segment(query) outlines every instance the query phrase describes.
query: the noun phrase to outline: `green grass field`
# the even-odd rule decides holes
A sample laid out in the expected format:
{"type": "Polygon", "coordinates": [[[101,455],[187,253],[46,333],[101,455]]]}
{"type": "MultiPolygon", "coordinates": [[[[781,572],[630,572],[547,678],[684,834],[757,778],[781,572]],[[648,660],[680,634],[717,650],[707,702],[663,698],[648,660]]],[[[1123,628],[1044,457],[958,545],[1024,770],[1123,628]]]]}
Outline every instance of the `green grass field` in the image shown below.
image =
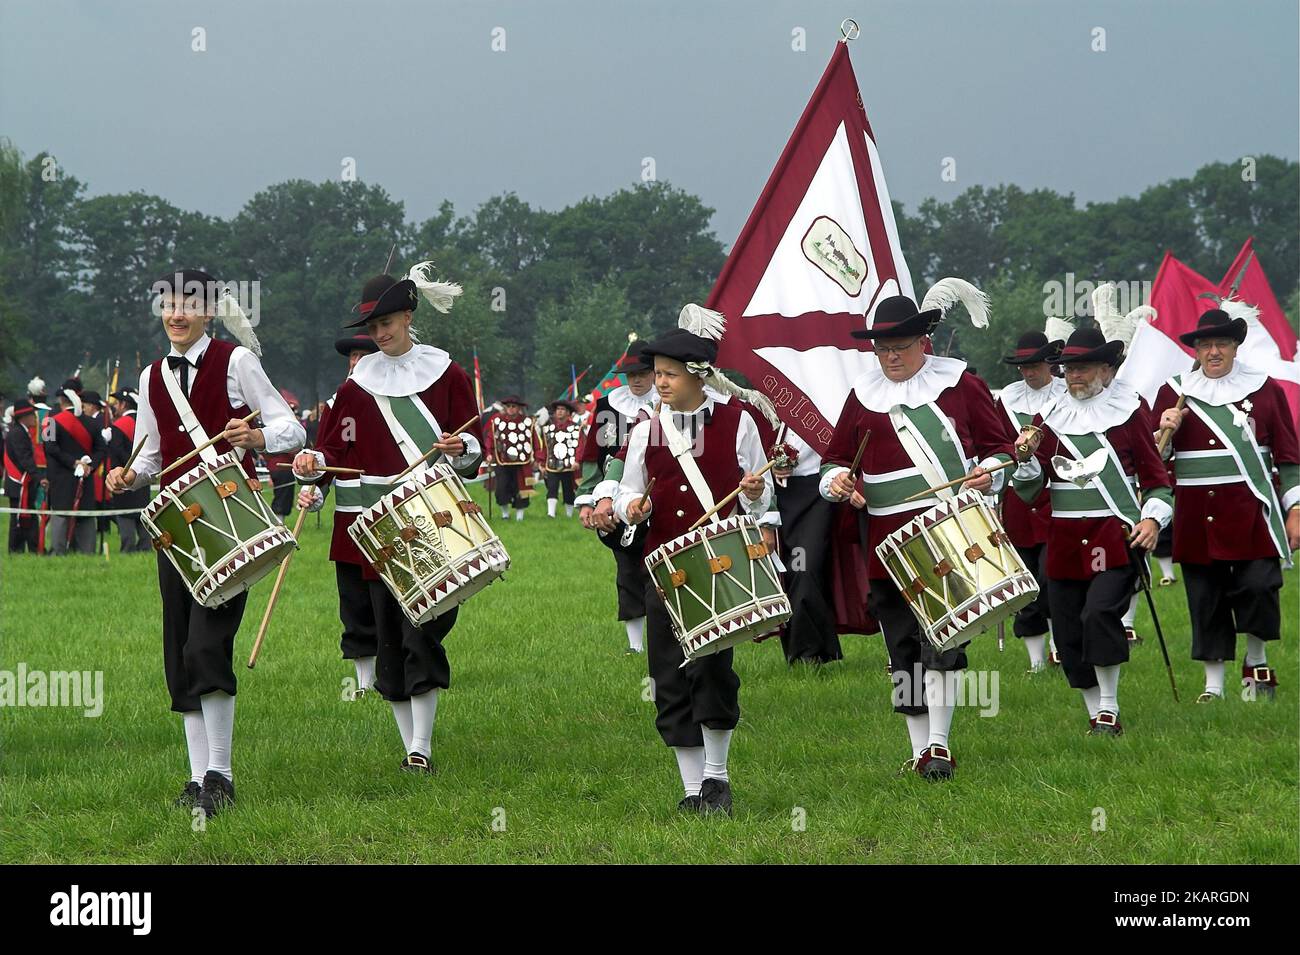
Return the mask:
{"type": "Polygon", "coordinates": [[[1146,608],[1137,623],[1146,638],[1122,673],[1120,697],[1127,734],[1118,740],[1086,737],[1083,706],[1058,673],[1028,677],[1024,649],[1011,637],[1001,654],[991,633],[972,645],[971,667],[1000,671],[998,715],[958,710],[952,738],[959,776],[946,786],[893,775],[908,751],[903,721],[890,712],[885,652],[878,637],[845,637],[846,661],[820,670],[786,668],[776,639],[737,650],[743,716],[730,751],[736,818],[682,817],[673,809],[681,794],[674,760],[653,729],[653,704],[643,699],[645,657],[623,655],[625,639],[615,614],[612,558],[575,520],[547,520],[539,499],[522,522],[499,529],[515,565],[506,577],[467,604],[448,642],[453,686],[441,696],[434,738],[435,777],[411,777],[397,771],[402,747],[388,706],[377,698],[345,702],[344,683],[354,672],[339,656],[334,575],[326,559],[330,517],[309,517],[258,668],[243,668],[271,586],[268,578],[253,591],[237,646],[239,691],[233,758],[239,805],[195,832],[187,812],[169,807],[188,772],[180,718],[169,712],[161,667],[160,610],[153,555],[0,559],[0,670],[103,670],[105,703],[98,719],[69,708],[17,708],[0,711],[0,862],[947,862],[1236,863],[1297,861],[1297,591],[1294,571],[1284,592],[1286,642],[1270,649],[1282,683],[1276,702],[1247,703],[1232,695],[1219,706],[1197,706],[1202,668],[1188,659],[1187,619],[1181,584],[1158,593],[1183,702],[1174,704],[1146,608]]]}

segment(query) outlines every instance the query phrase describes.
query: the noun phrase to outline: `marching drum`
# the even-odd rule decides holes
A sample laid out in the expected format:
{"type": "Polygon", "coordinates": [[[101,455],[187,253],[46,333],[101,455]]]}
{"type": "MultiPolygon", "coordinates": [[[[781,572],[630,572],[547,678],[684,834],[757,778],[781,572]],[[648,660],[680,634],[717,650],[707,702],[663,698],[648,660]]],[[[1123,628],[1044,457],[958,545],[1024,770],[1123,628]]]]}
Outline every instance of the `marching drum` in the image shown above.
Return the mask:
{"type": "Polygon", "coordinates": [[[163,552],[182,577],[196,602],[207,608],[216,608],[246,590],[279,565],[297,545],[292,534],[267,506],[260,493],[260,483],[248,478],[236,454],[227,452],[212,463],[202,462],[163,489],[141,513],[141,521],[153,539],[153,547],[163,552]]]}
{"type": "Polygon", "coordinates": [[[673,629],[688,662],[756,638],[785,623],[792,616],[789,601],[782,588],[774,562],[759,530],[751,517],[744,514],[702,526],[662,545],[644,560],[668,611],[673,629]]]}
{"type": "Polygon", "coordinates": [[[419,627],[464,601],[500,577],[509,566],[509,556],[454,471],[444,465],[436,465],[420,474],[412,476],[359,515],[348,528],[352,539],[397,600],[412,623],[419,627]]]}
{"type": "Polygon", "coordinates": [[[939,653],[965,645],[977,635],[992,628],[1032,602],[1040,589],[995,515],[978,491],[965,490],[929,509],[889,535],[875,550],[919,621],[924,635],[939,653]]]}

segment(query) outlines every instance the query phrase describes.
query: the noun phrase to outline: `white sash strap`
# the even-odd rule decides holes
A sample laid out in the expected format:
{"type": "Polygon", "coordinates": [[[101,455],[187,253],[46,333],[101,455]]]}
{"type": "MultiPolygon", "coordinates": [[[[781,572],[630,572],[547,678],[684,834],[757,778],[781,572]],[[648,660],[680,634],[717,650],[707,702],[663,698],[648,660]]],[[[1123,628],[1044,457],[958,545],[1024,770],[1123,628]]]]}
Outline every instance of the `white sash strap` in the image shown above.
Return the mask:
{"type": "MultiPolygon", "coordinates": [[[[901,446],[930,487],[942,484],[949,480],[938,461],[932,454],[925,441],[898,405],[889,411],[889,418],[901,446]]],[[[951,422],[936,405],[930,403],[936,416],[943,424],[958,453],[965,458],[960,440],[953,430],[951,422]]],[[[934,493],[941,500],[951,499],[955,494],[957,489],[947,488],[934,493]]]]}
{"type": "MultiPolygon", "coordinates": [[[[714,507],[715,503],[712,493],[693,456],[693,444],[686,441],[673,422],[671,413],[658,415],[670,451],[682,469],[701,506],[706,513],[714,507]]],[[[716,512],[711,519],[716,523],[721,519],[716,512]]]]}
{"type": "MultiPolygon", "coordinates": [[[[176,375],[164,359],[159,362],[160,373],[174,407],[180,418],[182,425],[196,448],[205,445],[210,438],[196,417],[186,395],[182,389],[176,375]]],[[[205,448],[199,453],[202,460],[209,465],[214,465],[220,455],[213,445],[205,448]]],[[[244,449],[236,447],[235,452],[240,461],[244,455],[244,449]]],[[[196,369],[191,380],[197,377],[196,369]]]]}

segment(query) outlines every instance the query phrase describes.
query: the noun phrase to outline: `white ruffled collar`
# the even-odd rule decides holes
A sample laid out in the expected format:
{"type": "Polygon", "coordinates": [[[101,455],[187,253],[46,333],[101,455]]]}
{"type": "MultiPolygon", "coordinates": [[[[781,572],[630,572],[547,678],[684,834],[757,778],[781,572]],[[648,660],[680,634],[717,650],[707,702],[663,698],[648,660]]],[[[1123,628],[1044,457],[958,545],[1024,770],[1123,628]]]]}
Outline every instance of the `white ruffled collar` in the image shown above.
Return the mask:
{"type": "Polygon", "coordinates": [[[966,368],[966,362],[948,357],[928,355],[920,370],[905,381],[895,382],[886,377],[878,361],[867,371],[858,376],[853,385],[853,389],[859,401],[867,410],[879,413],[887,413],[896,406],[916,408],[936,400],[943,391],[957,384],[966,368]]]}
{"type": "Polygon", "coordinates": [[[1229,374],[1216,379],[1206,377],[1200,369],[1181,375],[1181,390],[1185,394],[1211,405],[1224,405],[1240,401],[1263,387],[1268,377],[1265,373],[1245,365],[1239,361],[1235,361],[1229,374]]]}
{"type": "Polygon", "coordinates": [[[609,391],[606,396],[611,407],[623,417],[635,419],[642,410],[651,414],[658,399],[657,391],[653,387],[641,396],[634,395],[626,384],[609,391]]]}
{"type": "Polygon", "coordinates": [[[1087,399],[1076,399],[1069,392],[1067,388],[1051,403],[1041,411],[1044,423],[1056,434],[1075,435],[1103,433],[1126,422],[1138,408],[1141,399],[1138,392],[1121,382],[1113,381],[1111,385],[1103,389],[1099,394],[1087,399]]]}
{"type": "Polygon", "coordinates": [[[359,360],[349,378],[370,393],[390,397],[403,397],[421,393],[439,379],[451,363],[449,353],[430,345],[416,342],[407,353],[392,358],[380,351],[367,355],[359,360]]]}
{"type": "Polygon", "coordinates": [[[1053,377],[1047,385],[1039,389],[1031,389],[1023,379],[1011,383],[1000,389],[998,396],[1004,407],[1014,412],[1033,415],[1037,414],[1051,401],[1067,390],[1063,378],[1053,377]]]}

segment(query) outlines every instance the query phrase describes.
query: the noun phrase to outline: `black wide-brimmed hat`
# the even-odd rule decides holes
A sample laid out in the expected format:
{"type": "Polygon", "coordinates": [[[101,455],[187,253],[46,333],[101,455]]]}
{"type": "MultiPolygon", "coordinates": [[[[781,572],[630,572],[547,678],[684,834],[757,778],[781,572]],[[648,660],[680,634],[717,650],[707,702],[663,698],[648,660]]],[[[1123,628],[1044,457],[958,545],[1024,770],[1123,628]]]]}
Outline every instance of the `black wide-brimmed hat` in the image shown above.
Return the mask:
{"type": "Polygon", "coordinates": [[[511,394],[500,399],[500,404],[504,406],[507,405],[517,405],[522,407],[526,407],[525,401],[519,396],[515,394],[511,394]]]}
{"type": "Polygon", "coordinates": [[[1056,356],[1064,346],[1064,341],[1048,341],[1047,336],[1042,331],[1029,331],[1020,336],[1017,342],[1016,350],[1002,359],[1004,363],[1012,365],[1033,364],[1043,362],[1056,363],[1056,356]]]}
{"type": "Polygon", "coordinates": [[[36,413],[36,409],[32,403],[26,400],[20,400],[13,406],[11,414],[14,421],[16,421],[24,415],[36,413]]]}
{"type": "Polygon", "coordinates": [[[60,388],[60,392],[72,391],[78,394],[82,393],[83,387],[80,377],[72,377],[64,381],[60,388]]]}
{"type": "Polygon", "coordinates": [[[369,354],[379,350],[378,346],[368,334],[361,333],[354,335],[337,339],[334,344],[335,349],[342,357],[349,357],[352,351],[361,350],[369,354]]]}
{"type": "Polygon", "coordinates": [[[210,273],[197,269],[182,269],[178,268],[154,281],[150,287],[153,295],[179,294],[185,297],[201,295],[206,305],[214,303],[220,298],[221,290],[220,283],[210,273]]]}
{"type": "Polygon", "coordinates": [[[942,309],[934,308],[921,311],[913,300],[905,296],[899,295],[882,299],[876,307],[872,328],[850,332],[852,337],[870,340],[892,338],[907,338],[929,334],[943,317],[942,309]]]}
{"type": "Polygon", "coordinates": [[[138,396],[133,392],[128,389],[120,389],[112,393],[108,396],[112,399],[128,404],[133,408],[137,407],[138,403],[138,396]]]}
{"type": "Polygon", "coordinates": [[[1233,318],[1226,312],[1218,308],[1205,311],[1199,318],[1196,329],[1178,336],[1183,343],[1191,346],[1200,338],[1231,338],[1239,345],[1243,342],[1247,334],[1247,321],[1243,318],[1233,318]]]}
{"type": "Polygon", "coordinates": [[[80,397],[83,405],[88,404],[93,404],[102,406],[104,403],[98,392],[91,390],[85,390],[81,392],[80,397]]]}
{"type": "Polygon", "coordinates": [[[566,399],[558,399],[550,403],[547,407],[549,411],[552,415],[557,407],[564,407],[572,414],[578,414],[579,408],[573,401],[566,399]]]}
{"type": "Polygon", "coordinates": [[[673,328],[659,338],[647,343],[642,347],[641,356],[643,361],[652,362],[655,356],[661,356],[684,362],[715,362],[718,352],[718,342],[694,334],[682,328],[673,328]]]}
{"type": "Polygon", "coordinates": [[[364,285],[361,301],[356,307],[360,318],[342,327],[349,328],[364,326],[367,321],[395,312],[409,310],[414,311],[418,305],[420,297],[415,284],[410,278],[398,279],[387,273],[370,278],[364,285]]]}
{"type": "Polygon", "coordinates": [[[618,372],[624,374],[649,371],[653,371],[653,364],[645,360],[643,353],[646,342],[638,340],[630,344],[625,355],[620,361],[617,367],[618,372]]]}
{"type": "Polygon", "coordinates": [[[1114,366],[1118,364],[1123,350],[1123,342],[1119,340],[1108,341],[1100,329],[1093,327],[1076,329],[1069,337],[1057,360],[1062,365],[1098,362],[1114,366]]]}

